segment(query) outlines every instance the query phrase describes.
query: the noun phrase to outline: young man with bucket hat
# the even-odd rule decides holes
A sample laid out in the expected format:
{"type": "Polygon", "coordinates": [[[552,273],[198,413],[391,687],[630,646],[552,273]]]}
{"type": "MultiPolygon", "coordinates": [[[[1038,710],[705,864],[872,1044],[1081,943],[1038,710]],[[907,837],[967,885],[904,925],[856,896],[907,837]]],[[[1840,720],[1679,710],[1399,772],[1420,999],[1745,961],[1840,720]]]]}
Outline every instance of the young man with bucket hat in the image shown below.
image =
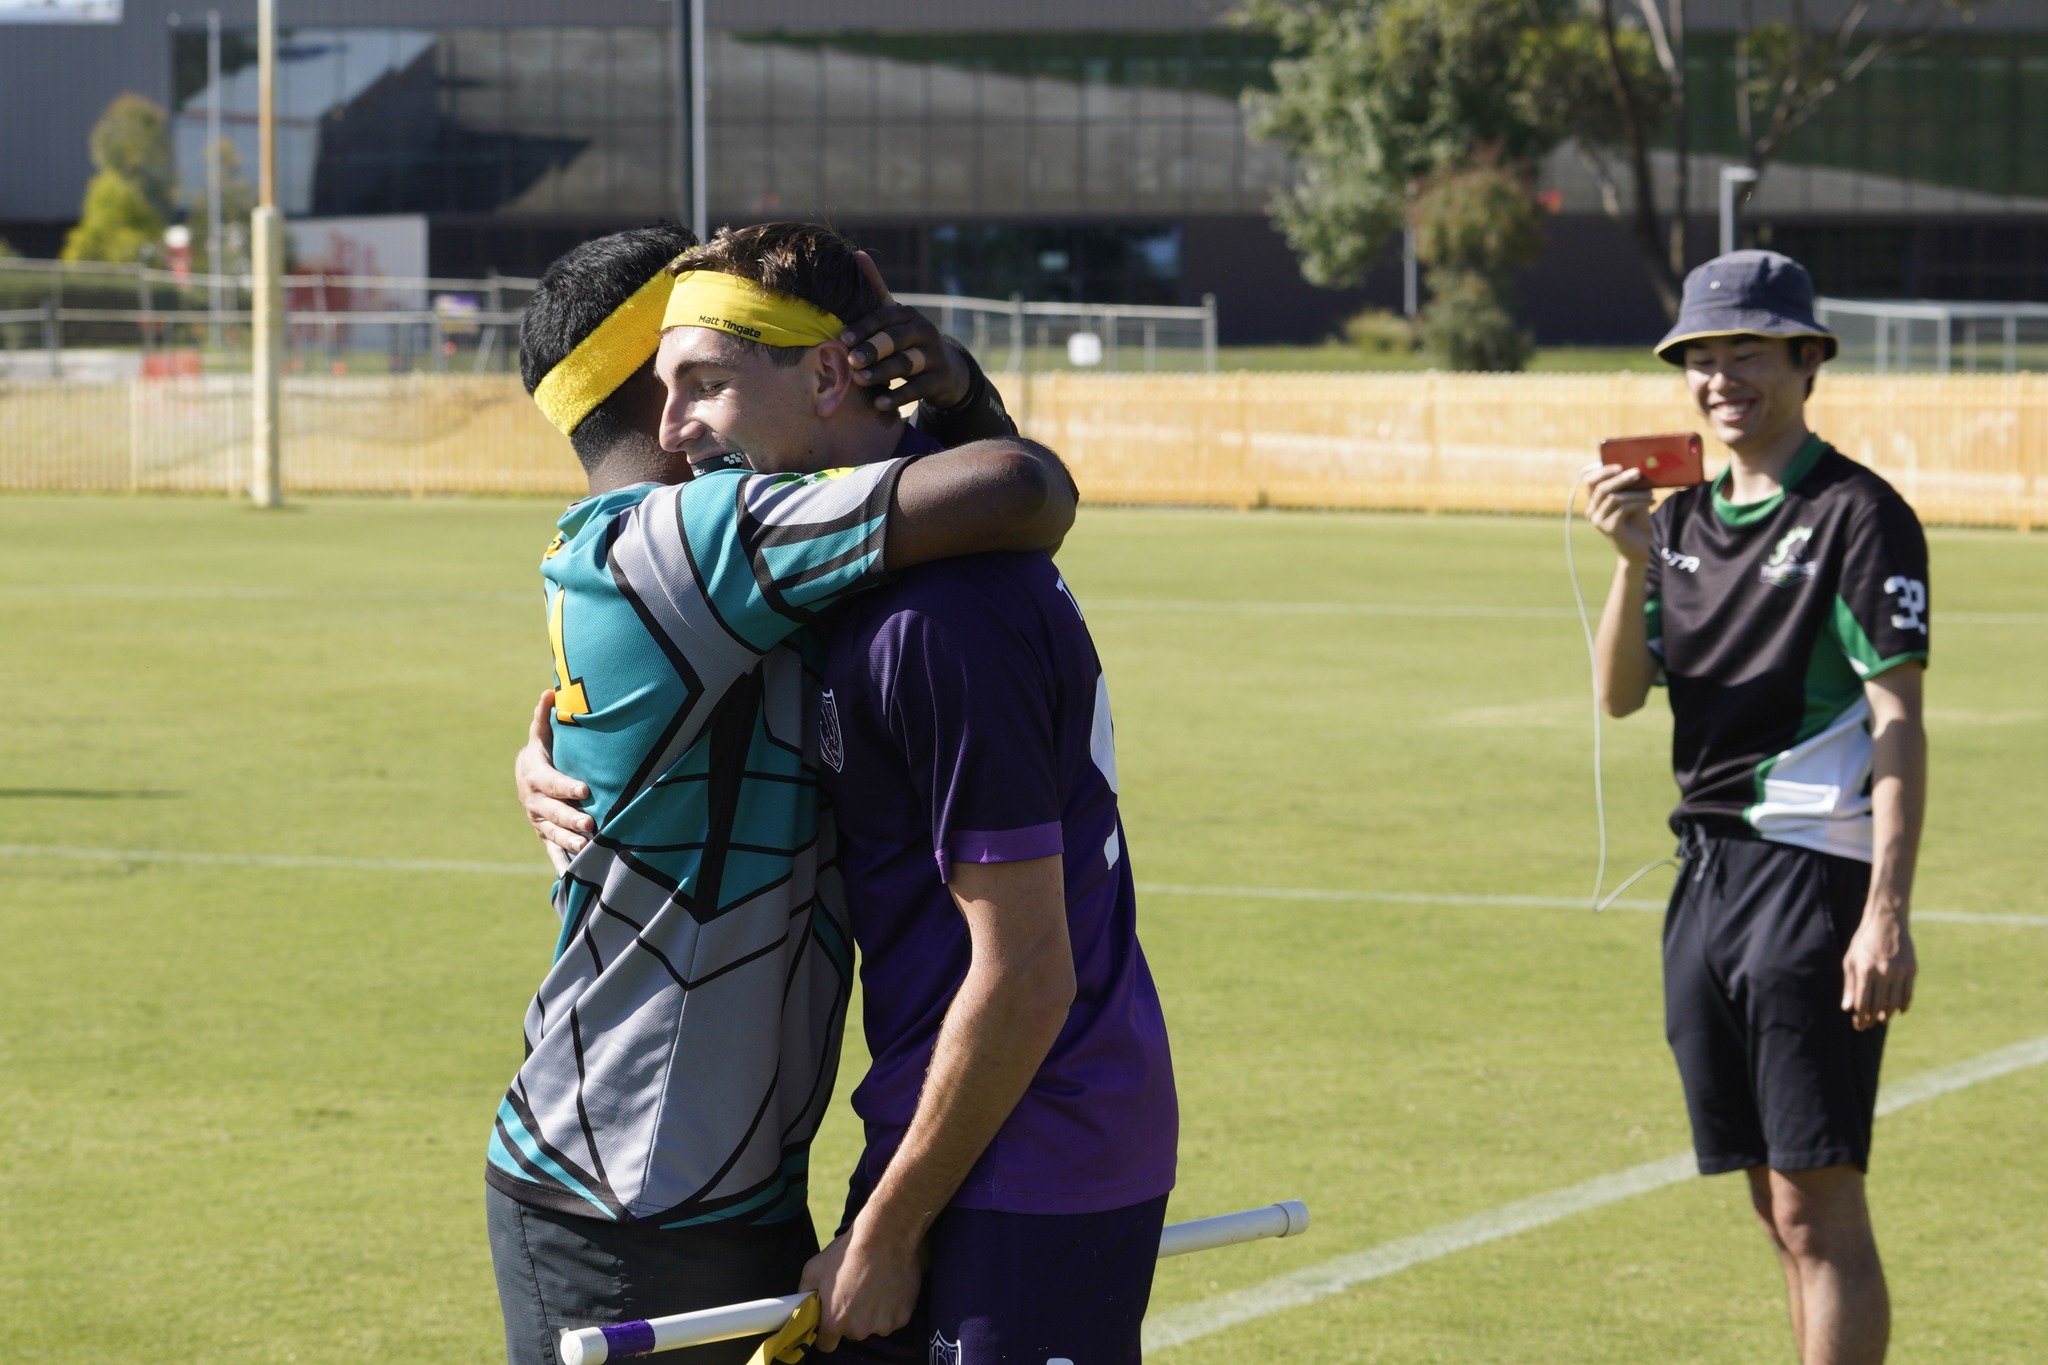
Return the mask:
{"type": "Polygon", "coordinates": [[[1836,355],[1836,339],[1814,318],[1812,279],[1793,259],[1753,249],[1716,257],[1687,276],[1679,319],[1655,352],[1684,371],[1696,409],[1732,458],[1718,480],[1680,491],[1656,507],[1635,471],[1606,465],[1589,476],[1588,518],[1614,542],[1620,559],[1599,627],[1597,669],[1602,708],[1617,718],[1641,709],[1653,684],[1666,684],[1673,714],[1681,867],[1662,937],[1667,1019],[1703,1175],[1740,1170],[1786,1276],[1794,1334],[1804,1365],[1881,1361],[1889,1335],[1889,1299],[1866,1205],[1864,1185],[1886,1022],[1911,1005],[1917,963],[1907,921],[1927,780],[1921,685],[1930,647],[1927,549],[1916,515],[1883,479],[1839,453],[1808,428],[1804,408],[1820,364],[1836,355]]]}

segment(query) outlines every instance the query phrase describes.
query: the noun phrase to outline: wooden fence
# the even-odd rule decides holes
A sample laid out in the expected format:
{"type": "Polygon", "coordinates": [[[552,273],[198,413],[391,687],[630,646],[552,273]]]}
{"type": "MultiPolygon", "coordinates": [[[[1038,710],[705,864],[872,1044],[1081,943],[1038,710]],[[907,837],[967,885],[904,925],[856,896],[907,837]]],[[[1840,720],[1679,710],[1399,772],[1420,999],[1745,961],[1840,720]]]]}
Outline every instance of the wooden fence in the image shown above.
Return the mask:
{"type": "MultiPolygon", "coordinates": [[[[1562,509],[1567,485],[1603,436],[1680,429],[1697,425],[1678,375],[1275,374],[996,376],[1025,430],[1064,455],[1091,502],[1166,505],[1538,512],[1562,509]]],[[[291,377],[284,382],[284,472],[287,492],[538,494],[573,498],[582,487],[575,458],[510,377],[419,374],[385,377],[291,377]]],[[[2048,376],[1823,376],[1809,411],[1817,431],[1894,482],[1929,522],[2030,528],[2048,523],[2048,376]]],[[[87,383],[0,382],[0,489],[237,493],[247,480],[248,383],[238,375],[87,383]]]]}

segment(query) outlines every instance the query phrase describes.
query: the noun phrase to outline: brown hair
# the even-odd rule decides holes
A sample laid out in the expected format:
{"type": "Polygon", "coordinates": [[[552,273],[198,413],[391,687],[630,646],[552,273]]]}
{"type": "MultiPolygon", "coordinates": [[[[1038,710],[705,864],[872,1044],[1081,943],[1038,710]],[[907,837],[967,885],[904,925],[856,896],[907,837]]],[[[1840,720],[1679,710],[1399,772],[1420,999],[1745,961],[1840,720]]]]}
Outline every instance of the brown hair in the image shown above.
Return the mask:
{"type": "MultiPolygon", "coordinates": [[[[774,292],[801,300],[850,324],[881,307],[883,302],[856,261],[857,244],[831,228],[807,223],[781,222],[720,229],[707,241],[677,256],[668,266],[672,273],[696,270],[714,271],[743,278],[774,292]]],[[[804,352],[796,347],[770,347],[736,338],[740,345],[762,348],[779,364],[795,364],[804,352]]]]}

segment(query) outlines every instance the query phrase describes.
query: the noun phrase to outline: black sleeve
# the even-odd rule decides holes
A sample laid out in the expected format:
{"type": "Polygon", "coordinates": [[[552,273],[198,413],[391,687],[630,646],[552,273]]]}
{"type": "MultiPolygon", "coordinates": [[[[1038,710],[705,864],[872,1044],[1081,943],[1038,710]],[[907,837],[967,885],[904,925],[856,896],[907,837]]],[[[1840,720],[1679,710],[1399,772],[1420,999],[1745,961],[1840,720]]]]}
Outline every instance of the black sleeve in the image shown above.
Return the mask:
{"type": "Polygon", "coordinates": [[[1671,532],[1671,498],[1667,498],[1663,504],[1653,510],[1650,519],[1649,553],[1646,561],[1644,606],[1647,644],[1659,667],[1658,682],[1663,681],[1663,606],[1661,592],[1663,557],[1671,532]]]}
{"type": "Polygon", "coordinates": [[[1836,637],[1860,677],[1872,678],[1905,661],[1929,659],[1930,613],[1927,546],[1920,522],[1903,499],[1892,493],[1860,511],[1850,525],[1840,577],[1834,622],[1836,637]]]}
{"type": "Polygon", "coordinates": [[[970,372],[969,391],[959,404],[949,409],[940,409],[921,401],[912,417],[911,423],[949,449],[976,441],[1017,436],[1018,428],[1008,413],[998,392],[967,348],[948,338],[965,360],[970,372]]]}

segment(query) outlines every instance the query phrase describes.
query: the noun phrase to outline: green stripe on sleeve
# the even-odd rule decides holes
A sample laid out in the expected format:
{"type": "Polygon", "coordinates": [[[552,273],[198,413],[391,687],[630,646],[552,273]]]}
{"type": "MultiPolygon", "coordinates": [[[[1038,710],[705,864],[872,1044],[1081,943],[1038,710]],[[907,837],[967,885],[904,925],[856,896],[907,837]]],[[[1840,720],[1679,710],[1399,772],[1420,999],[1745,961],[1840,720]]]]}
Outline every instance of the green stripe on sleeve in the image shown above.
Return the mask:
{"type": "Polygon", "coordinates": [[[1906,662],[1928,660],[1928,651],[1910,651],[1887,657],[1881,655],[1845,600],[1838,594],[1835,598],[1832,615],[1832,633],[1859,679],[1868,680],[1906,662]]]}

